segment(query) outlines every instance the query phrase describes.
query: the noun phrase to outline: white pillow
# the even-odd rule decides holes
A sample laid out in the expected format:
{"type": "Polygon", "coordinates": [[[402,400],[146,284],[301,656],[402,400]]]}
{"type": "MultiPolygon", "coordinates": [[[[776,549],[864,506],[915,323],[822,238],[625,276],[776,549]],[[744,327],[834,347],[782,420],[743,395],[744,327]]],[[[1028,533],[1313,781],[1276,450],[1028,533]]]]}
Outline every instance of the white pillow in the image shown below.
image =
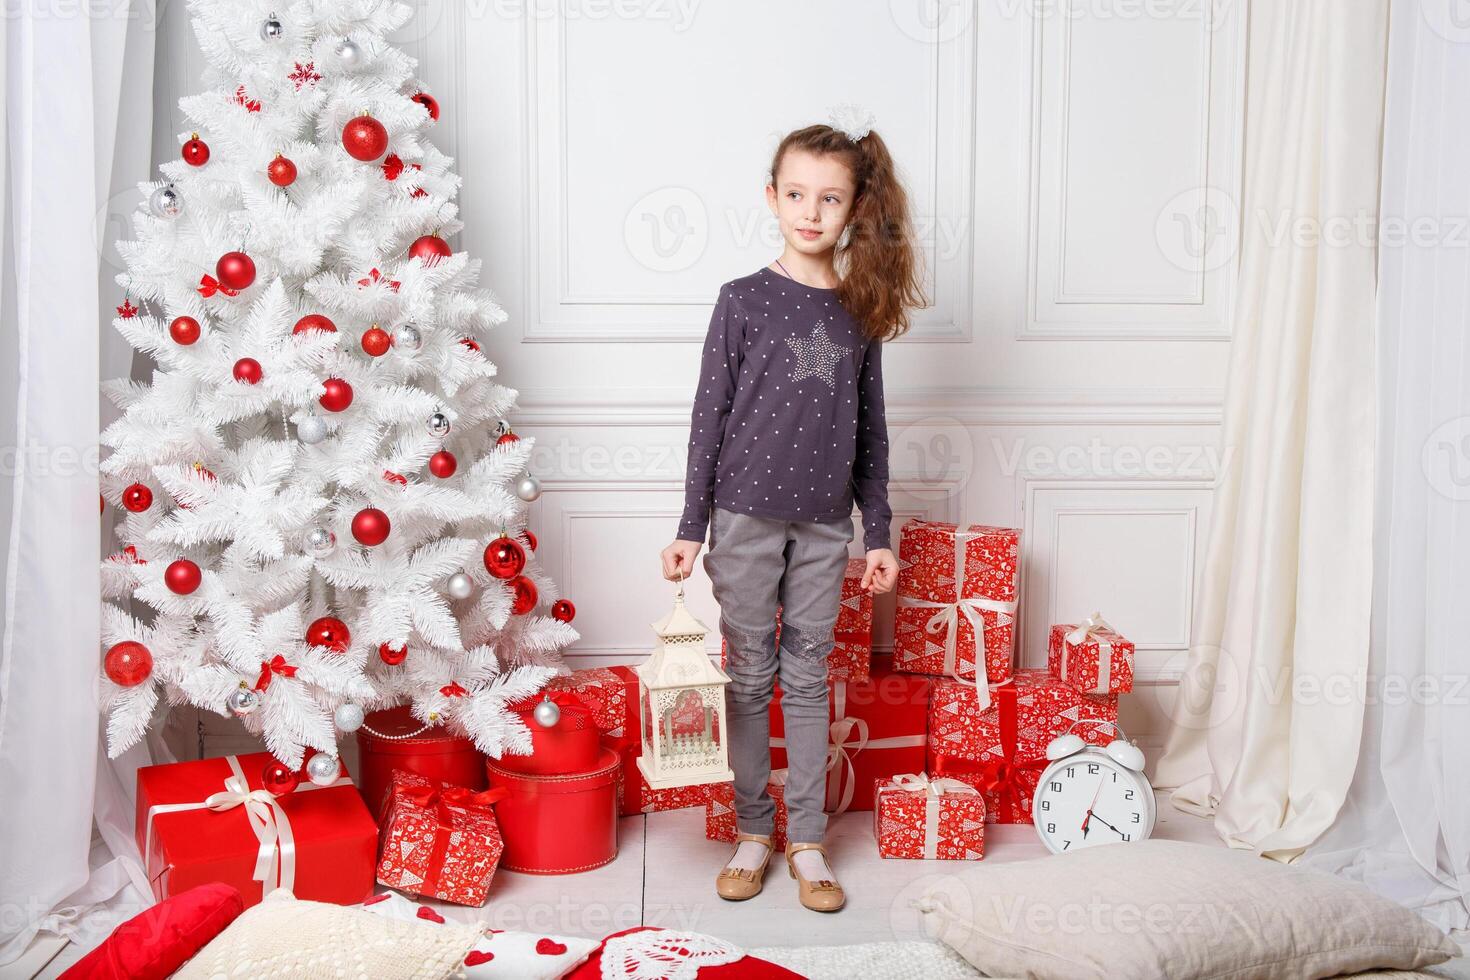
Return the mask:
{"type": "Polygon", "coordinates": [[[935,882],[917,903],[927,930],[988,976],[1038,978],[1168,977],[1172,980],[1196,978],[1316,978],[1379,968],[1415,970],[1458,956],[1459,948],[1426,920],[1354,883],[1323,873],[1286,866],[1243,851],[1164,840],[1147,841],[1106,845],[1024,862],[995,865],[988,861],[935,882]]]}
{"type": "MultiPolygon", "coordinates": [[[[461,966],[469,980],[494,980],[499,977],[517,980],[555,980],[577,967],[600,945],[600,941],[574,937],[535,933],[491,930],[478,938],[464,956],[461,966]]],[[[388,891],[367,900],[363,904],[367,911],[389,919],[437,924],[456,925],[454,918],[448,919],[432,906],[413,901],[396,892],[388,891]]],[[[462,910],[450,910],[451,917],[462,910]]]]}

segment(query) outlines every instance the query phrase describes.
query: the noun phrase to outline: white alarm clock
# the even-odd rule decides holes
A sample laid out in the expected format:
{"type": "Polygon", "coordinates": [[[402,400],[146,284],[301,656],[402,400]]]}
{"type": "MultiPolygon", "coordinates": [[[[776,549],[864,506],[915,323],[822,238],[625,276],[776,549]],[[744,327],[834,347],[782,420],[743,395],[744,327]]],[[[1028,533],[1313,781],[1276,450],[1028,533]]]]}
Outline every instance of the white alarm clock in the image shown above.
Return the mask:
{"type": "Polygon", "coordinates": [[[1102,844],[1136,842],[1150,837],[1157,813],[1152,787],[1143,773],[1145,760],[1142,752],[1115,723],[1088,720],[1074,723],[1067,732],[1050,741],[1045,754],[1050,763],[1042,773],[1033,796],[1032,816],[1036,831],[1049,850],[1054,854],[1102,844]],[[1090,745],[1072,730],[1083,724],[1109,725],[1118,737],[1104,746],[1090,745]]]}

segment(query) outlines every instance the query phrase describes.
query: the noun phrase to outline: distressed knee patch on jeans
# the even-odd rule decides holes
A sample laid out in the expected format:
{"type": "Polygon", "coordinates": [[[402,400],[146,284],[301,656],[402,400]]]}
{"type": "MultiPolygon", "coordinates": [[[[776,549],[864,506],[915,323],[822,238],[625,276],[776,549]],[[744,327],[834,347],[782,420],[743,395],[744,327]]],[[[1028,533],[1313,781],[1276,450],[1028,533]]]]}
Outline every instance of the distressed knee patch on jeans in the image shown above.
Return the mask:
{"type": "Polygon", "coordinates": [[[730,692],[732,697],[742,700],[770,696],[772,680],[776,666],[776,625],[763,630],[749,630],[735,625],[723,616],[719,619],[721,632],[727,642],[727,655],[726,672],[731,678],[730,692]]]}
{"type": "Polygon", "coordinates": [[[780,650],[784,653],[792,654],[805,660],[817,660],[825,658],[830,652],[834,642],[835,621],[823,627],[817,628],[801,627],[787,623],[782,623],[779,638],[780,650]]]}

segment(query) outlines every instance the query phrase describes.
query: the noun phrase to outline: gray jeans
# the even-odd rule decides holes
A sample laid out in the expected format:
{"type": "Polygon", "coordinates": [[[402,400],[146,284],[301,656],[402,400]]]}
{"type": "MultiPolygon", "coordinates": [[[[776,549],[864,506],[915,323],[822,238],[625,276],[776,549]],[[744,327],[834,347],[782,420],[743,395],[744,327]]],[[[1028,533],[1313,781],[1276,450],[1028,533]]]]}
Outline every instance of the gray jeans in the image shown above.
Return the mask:
{"type": "Polygon", "coordinates": [[[827,826],[824,805],[829,716],[827,660],[834,643],[833,631],[840,607],[841,584],[854,531],[851,521],[821,522],[766,518],[713,507],[704,566],[720,609],[720,628],[728,647],[728,741],[735,788],[737,822],[740,832],[769,835],[773,830],[775,806],[766,789],[770,772],[769,707],[778,673],[781,686],[788,770],[785,794],[790,842],[821,842],[827,826]],[[779,651],[775,643],[777,604],[782,605],[779,651]]]}

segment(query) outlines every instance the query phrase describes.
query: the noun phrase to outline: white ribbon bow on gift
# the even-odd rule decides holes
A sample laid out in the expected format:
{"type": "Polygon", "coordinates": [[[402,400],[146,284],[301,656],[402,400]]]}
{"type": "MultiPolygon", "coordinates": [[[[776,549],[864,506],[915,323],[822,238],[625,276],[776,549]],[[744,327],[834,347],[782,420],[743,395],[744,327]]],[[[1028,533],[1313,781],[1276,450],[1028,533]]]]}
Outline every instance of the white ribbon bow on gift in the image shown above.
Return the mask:
{"type": "Polygon", "coordinates": [[[1106,622],[1099,612],[1094,612],[1087,620],[1065,635],[1061,650],[1060,667],[1062,678],[1066,679],[1071,650],[1074,646],[1080,647],[1092,639],[1099,644],[1098,665],[1098,682],[1091,691],[1082,693],[1105,694],[1109,692],[1111,676],[1112,644],[1110,637],[1117,636],[1117,631],[1106,622]]]}
{"type": "Polygon", "coordinates": [[[925,819],[923,843],[923,858],[931,860],[936,859],[939,840],[940,800],[943,795],[979,795],[979,789],[957,779],[947,777],[933,778],[923,773],[909,773],[892,776],[892,784],[905,792],[925,793],[925,819]]]}
{"type": "Polygon", "coordinates": [[[977,690],[978,710],[982,712],[991,705],[991,699],[986,668],[986,626],[981,611],[991,611],[997,614],[997,626],[1013,623],[1018,606],[1017,600],[1004,601],[980,597],[964,597],[966,541],[979,536],[979,532],[957,528],[954,533],[955,545],[955,585],[956,603],[944,603],[907,596],[898,596],[898,606],[929,608],[937,610],[924,625],[926,634],[944,630],[944,672],[959,680],[957,646],[959,616],[963,614],[972,626],[975,670],[973,682],[977,690]]]}
{"type": "MultiPolygon", "coordinates": [[[[161,804],[150,807],[146,823],[144,860],[145,868],[151,866],[154,838],[153,828],[155,817],[160,814],[205,809],[221,813],[242,805],[259,845],[252,878],[262,883],[262,898],[278,887],[288,892],[294,892],[295,859],[294,836],[289,819],[276,797],[264,789],[251,790],[236,755],[224,757],[232,772],[224,781],[224,790],[212,794],[203,801],[195,803],[161,804]]],[[[351,783],[350,777],[340,776],[331,784],[308,783],[297,787],[295,794],[351,783]]],[[[166,866],[158,875],[168,871],[166,866]]]]}

